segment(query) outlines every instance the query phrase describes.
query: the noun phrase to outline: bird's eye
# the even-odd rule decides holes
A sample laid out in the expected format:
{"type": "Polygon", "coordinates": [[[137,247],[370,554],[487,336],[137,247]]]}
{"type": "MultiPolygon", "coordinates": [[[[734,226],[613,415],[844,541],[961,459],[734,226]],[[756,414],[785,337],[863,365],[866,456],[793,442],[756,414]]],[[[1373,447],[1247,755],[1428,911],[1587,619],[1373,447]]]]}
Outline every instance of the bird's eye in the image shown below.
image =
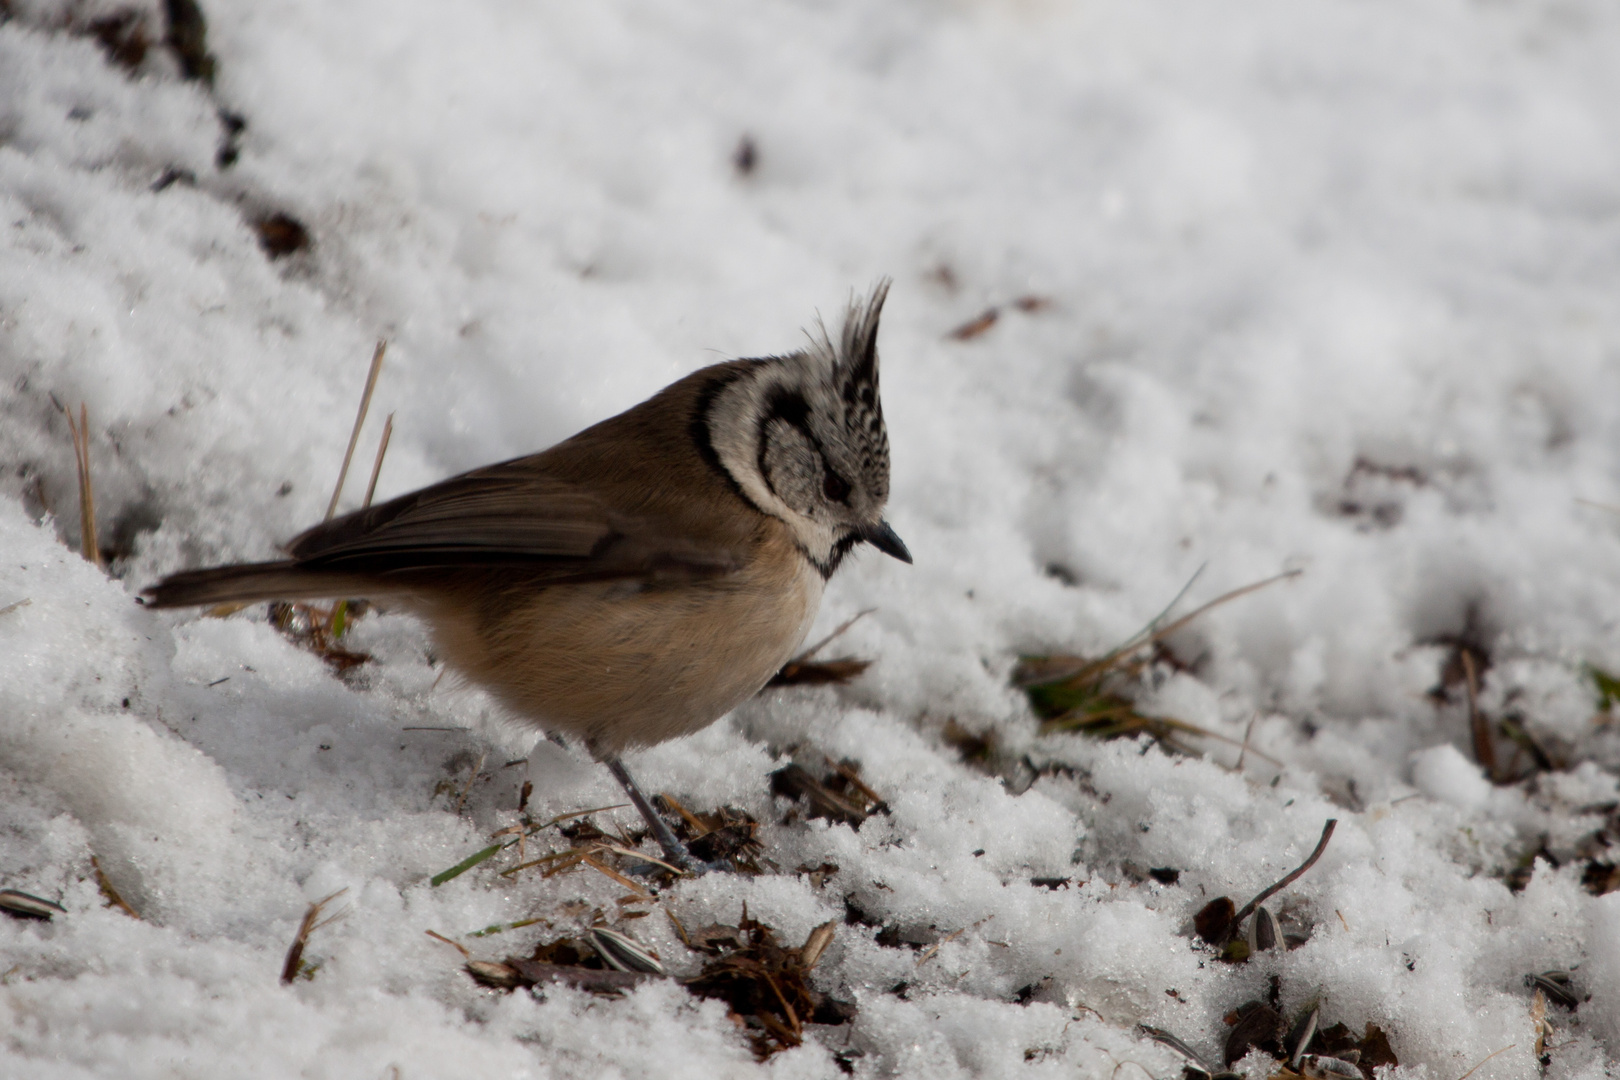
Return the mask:
{"type": "Polygon", "coordinates": [[[836,502],[845,502],[851,490],[850,484],[836,474],[829,471],[825,476],[823,487],[823,492],[827,499],[836,502]]]}

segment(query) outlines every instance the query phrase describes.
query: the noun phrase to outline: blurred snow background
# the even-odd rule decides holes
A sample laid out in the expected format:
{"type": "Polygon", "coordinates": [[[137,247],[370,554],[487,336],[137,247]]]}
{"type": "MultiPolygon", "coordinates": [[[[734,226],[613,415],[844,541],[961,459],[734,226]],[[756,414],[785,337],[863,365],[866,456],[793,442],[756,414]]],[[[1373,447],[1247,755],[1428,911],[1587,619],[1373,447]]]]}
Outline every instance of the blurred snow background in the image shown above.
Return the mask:
{"type": "MultiPolygon", "coordinates": [[[[1525,973],[1565,968],[1588,1002],[1554,1013],[1546,1076],[1612,1076],[1620,1059],[1620,893],[1593,897],[1581,880],[1619,792],[1620,734],[1597,721],[1586,665],[1620,669],[1620,515],[1620,473],[1620,10],[1601,0],[1365,0],[795,3],[207,2],[207,57],[164,45],[171,2],[4,0],[0,41],[0,610],[0,670],[0,883],[62,902],[54,922],[0,921],[1,1072],[26,1077],[843,1076],[1178,1075],[1180,1059],[1134,1030],[1151,1023],[1218,1057],[1230,1011],[1277,985],[1283,1011],[1387,1031],[1403,1077],[1455,1080],[1494,1051],[1479,1080],[1540,1076],[1525,973]],[[375,338],[391,347],[345,506],[356,506],[382,413],[397,414],[380,497],[553,442],[715,359],[793,349],[803,327],[885,273],[896,279],[880,345],[895,469],[891,520],[917,556],[914,569],[866,553],[832,584],[819,626],[877,607],[843,642],[877,665],[847,689],[772,691],[699,736],[632,759],[648,788],[754,812],[779,875],[686,881],[661,900],[689,926],[753,914],[796,943],[818,922],[841,920],[817,984],[859,1005],[858,1017],[758,1066],[722,1007],[664,983],[619,1000],[481,990],[431,929],[491,958],[528,952],[542,927],[472,939],[475,929],[612,901],[622,890],[598,875],[502,878],[488,865],[435,889],[427,881],[513,822],[525,778],[540,816],[618,801],[605,771],[506,727],[477,694],[440,687],[420,629],[398,615],[360,619],[354,640],[377,659],[342,681],[251,612],[224,621],[142,611],[131,594],[167,570],[266,555],[324,511],[375,338]],[[1141,744],[1044,735],[1007,678],[1020,652],[1105,652],[1154,616],[1202,565],[1189,604],[1288,568],[1303,575],[1208,615],[1173,642],[1190,671],[1160,667],[1143,705],[1239,741],[1188,759],[1141,744]],[[1210,897],[1247,898],[1300,862],[1330,815],[1341,824],[1323,860],[1278,900],[1312,936],[1303,948],[1238,966],[1219,963],[1186,929],[1210,897]],[[893,810],[861,827],[784,824],[765,777],[794,746],[854,758],[893,810]],[[1481,661],[1480,708],[1520,723],[1555,760],[1522,784],[1491,786],[1474,765],[1457,657],[1481,661]],[[60,407],[84,401],[109,578],[80,558],[72,446],[60,407]],[[280,987],[281,959],[308,902],[345,887],[349,915],[311,940],[314,978],[280,987]],[[846,898],[888,924],[949,939],[927,961],[845,917],[846,898]],[[104,906],[91,856],[142,918],[104,906]],[[950,335],[994,306],[1000,318],[966,340],[950,335]],[[965,759],[962,731],[991,748],[989,766],[965,759]],[[1174,886],[1130,870],[1179,868],[1174,886]],[[794,866],[839,865],[820,884],[794,866]]],[[[697,966],[658,911],[629,927],[685,973],[697,966]]]]}

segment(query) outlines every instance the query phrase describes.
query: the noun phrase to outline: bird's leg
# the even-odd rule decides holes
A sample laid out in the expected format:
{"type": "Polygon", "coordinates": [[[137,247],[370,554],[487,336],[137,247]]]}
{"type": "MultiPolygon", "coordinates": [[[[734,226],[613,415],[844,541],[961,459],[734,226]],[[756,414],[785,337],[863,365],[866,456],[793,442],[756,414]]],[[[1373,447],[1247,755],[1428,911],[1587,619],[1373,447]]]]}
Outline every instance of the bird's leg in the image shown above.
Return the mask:
{"type": "Polygon", "coordinates": [[[667,860],[687,873],[700,874],[721,867],[699,860],[674,833],[666,821],[659,815],[639,788],[618,756],[613,755],[600,758],[623,788],[659,843],[667,860]]]}

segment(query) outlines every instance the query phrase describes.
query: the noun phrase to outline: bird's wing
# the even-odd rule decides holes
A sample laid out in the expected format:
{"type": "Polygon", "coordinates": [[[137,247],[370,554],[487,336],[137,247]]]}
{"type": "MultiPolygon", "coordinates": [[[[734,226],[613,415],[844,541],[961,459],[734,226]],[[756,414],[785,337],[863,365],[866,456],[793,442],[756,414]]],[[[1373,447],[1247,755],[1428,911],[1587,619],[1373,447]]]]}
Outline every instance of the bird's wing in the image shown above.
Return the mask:
{"type": "Polygon", "coordinates": [[[548,474],[536,458],[524,458],[472,471],[410,494],[311,528],[288,544],[289,553],[299,567],[373,575],[436,568],[469,568],[521,565],[557,582],[643,577],[652,578],[710,577],[732,572],[740,565],[740,553],[684,535],[670,523],[615,509],[600,495],[548,474]]]}

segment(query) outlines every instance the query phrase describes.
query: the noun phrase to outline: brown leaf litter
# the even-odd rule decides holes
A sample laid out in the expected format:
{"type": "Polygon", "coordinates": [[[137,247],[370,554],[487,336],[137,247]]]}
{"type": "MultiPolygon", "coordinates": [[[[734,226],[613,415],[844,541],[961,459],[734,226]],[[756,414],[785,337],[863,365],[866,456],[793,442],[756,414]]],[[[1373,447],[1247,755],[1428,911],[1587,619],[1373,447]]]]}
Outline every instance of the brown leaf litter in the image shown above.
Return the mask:
{"type": "MultiPolygon", "coordinates": [[[[712,924],[689,933],[670,915],[685,945],[708,958],[698,975],[679,981],[694,994],[726,1002],[733,1022],[746,1033],[759,1061],[803,1043],[807,1024],[841,1025],[854,1017],[855,1007],[813,988],[807,980],[836,935],[834,922],[816,926],[798,948],[781,945],[773,928],[748,916],[746,908],[737,926],[712,924]]],[[[538,945],[529,958],[509,958],[500,962],[469,960],[465,970],[481,984],[502,989],[558,983],[600,994],[618,995],[648,980],[665,977],[653,971],[614,969],[611,957],[624,945],[591,940],[602,932],[595,927],[586,937],[562,938],[538,945]]],[[[620,933],[612,937],[629,941],[620,933]]]]}

